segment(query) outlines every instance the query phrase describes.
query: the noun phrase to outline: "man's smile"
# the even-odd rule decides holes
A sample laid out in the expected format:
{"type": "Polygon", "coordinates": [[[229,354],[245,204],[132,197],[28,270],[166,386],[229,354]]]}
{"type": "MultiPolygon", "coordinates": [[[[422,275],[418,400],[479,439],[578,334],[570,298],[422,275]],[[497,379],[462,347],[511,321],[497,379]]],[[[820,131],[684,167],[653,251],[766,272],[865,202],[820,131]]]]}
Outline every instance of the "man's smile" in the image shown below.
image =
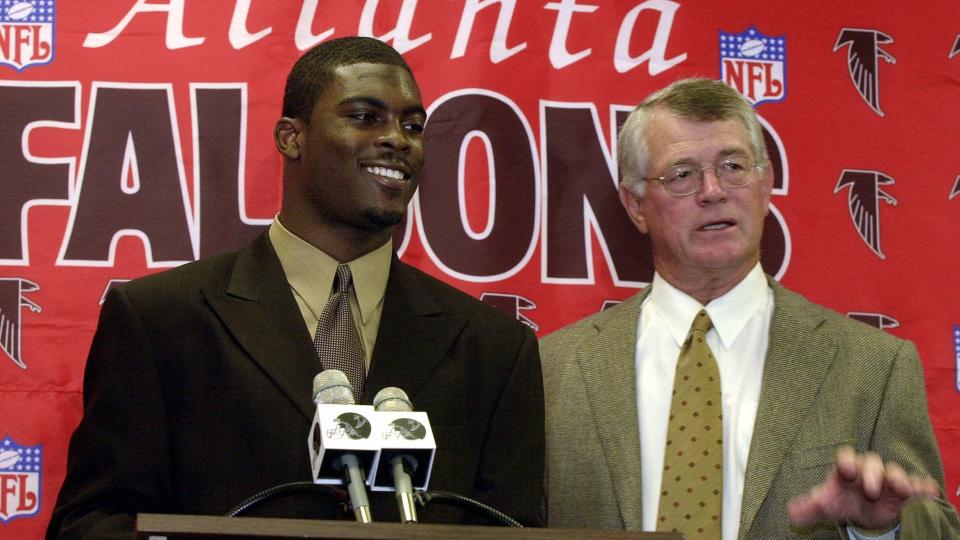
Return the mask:
{"type": "Polygon", "coordinates": [[[410,174],[409,174],[397,169],[380,166],[368,166],[363,169],[372,174],[396,180],[410,180],[410,174]]]}

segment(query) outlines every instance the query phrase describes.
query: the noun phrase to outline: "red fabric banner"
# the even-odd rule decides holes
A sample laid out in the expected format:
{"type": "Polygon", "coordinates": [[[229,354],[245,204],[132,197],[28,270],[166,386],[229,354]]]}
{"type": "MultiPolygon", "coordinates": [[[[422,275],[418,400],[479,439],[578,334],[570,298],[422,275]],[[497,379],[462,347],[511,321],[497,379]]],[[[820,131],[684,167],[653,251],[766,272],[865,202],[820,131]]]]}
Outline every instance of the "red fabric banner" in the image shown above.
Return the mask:
{"type": "Polygon", "coordinates": [[[298,1],[102,0],[92,3],[66,0],[0,0],[0,535],[38,538],[49,518],[64,472],[68,438],[80,418],[82,372],[102,297],[110,285],[245,244],[262,230],[279,208],[281,162],[271,139],[287,71],[302,51],[323,40],[354,34],[377,36],[402,51],[414,70],[428,111],[426,171],[396,243],[404,260],[518,317],[543,335],[634,294],[653,275],[648,243],[628,222],[616,196],[615,127],[642,97],[678,78],[694,75],[722,79],[754,102],[764,121],[777,178],[761,261],[768,272],[808,298],[916,343],[924,361],[931,416],[945,462],[948,496],[960,503],[960,319],[952,305],[960,290],[948,266],[958,250],[948,231],[960,226],[960,156],[954,148],[960,120],[960,30],[954,1],[878,3],[630,0],[382,0],[298,1]]]}

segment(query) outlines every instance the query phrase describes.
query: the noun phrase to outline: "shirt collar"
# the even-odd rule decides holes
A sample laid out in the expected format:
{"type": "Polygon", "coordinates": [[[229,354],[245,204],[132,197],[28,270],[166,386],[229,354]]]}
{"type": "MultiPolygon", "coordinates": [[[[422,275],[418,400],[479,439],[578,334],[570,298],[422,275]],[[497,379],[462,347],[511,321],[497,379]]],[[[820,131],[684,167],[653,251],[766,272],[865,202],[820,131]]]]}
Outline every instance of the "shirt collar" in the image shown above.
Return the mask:
{"type": "Polygon", "coordinates": [[[702,308],[706,310],[724,347],[729,349],[748,321],[764,304],[769,287],[759,262],[739,284],[722,296],[713,300],[705,307],[696,300],[673,286],[655,272],[648,303],[656,308],[679,347],[683,343],[695,316],[702,308]]]}
{"type": "MultiPolygon", "coordinates": [[[[324,252],[292,233],[275,217],[270,227],[269,236],[291,287],[303,300],[318,319],[331,293],[338,261],[324,252]]],[[[350,268],[353,279],[353,286],[363,324],[367,323],[374,309],[383,299],[387,283],[392,255],[392,240],[388,240],[385,244],[375,250],[347,263],[350,268]]]]}

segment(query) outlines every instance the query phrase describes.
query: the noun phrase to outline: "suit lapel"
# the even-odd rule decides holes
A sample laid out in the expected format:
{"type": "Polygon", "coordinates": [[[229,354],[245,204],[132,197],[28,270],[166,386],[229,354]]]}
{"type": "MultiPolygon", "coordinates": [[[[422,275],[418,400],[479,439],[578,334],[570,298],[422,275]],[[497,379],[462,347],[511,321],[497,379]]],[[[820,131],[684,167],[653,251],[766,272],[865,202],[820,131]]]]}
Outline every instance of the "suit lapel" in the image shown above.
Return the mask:
{"type": "Polygon", "coordinates": [[[592,339],[586,340],[577,354],[577,359],[592,413],[614,488],[624,526],[629,529],[639,529],[642,525],[642,489],[640,457],[640,440],[637,406],[635,356],[640,307],[650,288],[632,297],[610,311],[610,316],[596,322],[597,335],[592,339]]]}
{"type": "Polygon", "coordinates": [[[837,345],[831,336],[819,331],[824,316],[808,308],[805,300],[771,281],[775,306],[769,334],[769,345],[763,373],[761,392],[745,475],[739,538],[747,538],[755,517],[796,438],[797,434],[815,399],[835,354],[837,345]]]}
{"type": "Polygon", "coordinates": [[[394,256],[387,285],[379,330],[367,379],[363,402],[370,403],[378,390],[387,386],[396,386],[406,391],[416,406],[418,395],[437,364],[441,361],[467,322],[442,310],[441,305],[434,299],[417,274],[394,256]]]}
{"type": "Polygon", "coordinates": [[[308,419],[313,416],[312,379],[320,369],[320,364],[305,327],[304,320],[294,299],[281,266],[265,232],[248,248],[238,253],[224,291],[204,289],[203,293],[229,332],[265,373],[308,419]]]}

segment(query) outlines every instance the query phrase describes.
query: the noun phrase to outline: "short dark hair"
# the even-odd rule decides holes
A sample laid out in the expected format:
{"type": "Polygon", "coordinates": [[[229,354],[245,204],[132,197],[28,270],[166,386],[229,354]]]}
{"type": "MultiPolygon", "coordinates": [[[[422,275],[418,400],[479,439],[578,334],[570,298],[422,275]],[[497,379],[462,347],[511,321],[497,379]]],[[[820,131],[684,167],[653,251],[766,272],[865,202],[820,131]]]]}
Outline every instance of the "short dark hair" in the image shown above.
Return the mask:
{"type": "Polygon", "coordinates": [[[315,102],[334,80],[334,71],[337,67],[361,63],[385,64],[400,66],[413,76],[410,67],[396,50],[376,38],[352,36],[340,38],[321,43],[305,52],[294,64],[287,78],[283,100],[282,116],[296,118],[309,122],[315,102]]]}

